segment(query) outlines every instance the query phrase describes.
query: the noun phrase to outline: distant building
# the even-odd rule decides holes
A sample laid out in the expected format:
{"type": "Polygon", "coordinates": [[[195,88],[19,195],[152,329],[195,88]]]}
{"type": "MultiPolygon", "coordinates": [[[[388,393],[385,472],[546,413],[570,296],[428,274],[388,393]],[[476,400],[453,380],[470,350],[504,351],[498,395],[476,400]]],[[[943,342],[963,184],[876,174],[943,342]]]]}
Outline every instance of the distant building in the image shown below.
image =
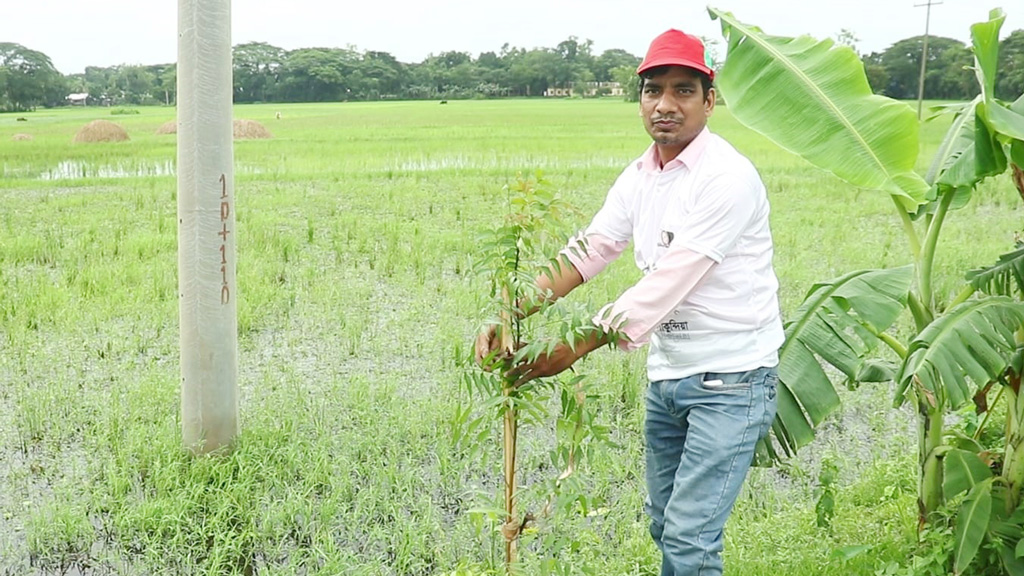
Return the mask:
{"type": "Polygon", "coordinates": [[[561,97],[580,96],[584,97],[607,96],[624,96],[624,90],[619,82],[583,82],[581,83],[570,83],[566,86],[551,87],[544,91],[544,97],[561,97]]]}
{"type": "Polygon", "coordinates": [[[66,98],[71,105],[80,105],[85,106],[87,103],[89,97],[89,93],[72,93],[74,94],[69,94],[66,98]]]}

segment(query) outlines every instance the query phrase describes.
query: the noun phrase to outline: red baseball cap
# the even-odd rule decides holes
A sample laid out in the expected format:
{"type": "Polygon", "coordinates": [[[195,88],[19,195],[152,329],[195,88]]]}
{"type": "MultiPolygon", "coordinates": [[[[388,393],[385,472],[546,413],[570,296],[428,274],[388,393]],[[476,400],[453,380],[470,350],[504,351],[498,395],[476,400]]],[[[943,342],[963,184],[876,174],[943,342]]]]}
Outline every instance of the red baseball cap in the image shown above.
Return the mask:
{"type": "Polygon", "coordinates": [[[661,66],[682,66],[691,68],[707,74],[714,80],[714,70],[709,67],[706,62],[704,46],[700,39],[676,29],[671,29],[654,38],[643,61],[637,69],[637,75],[649,69],[661,66]]]}

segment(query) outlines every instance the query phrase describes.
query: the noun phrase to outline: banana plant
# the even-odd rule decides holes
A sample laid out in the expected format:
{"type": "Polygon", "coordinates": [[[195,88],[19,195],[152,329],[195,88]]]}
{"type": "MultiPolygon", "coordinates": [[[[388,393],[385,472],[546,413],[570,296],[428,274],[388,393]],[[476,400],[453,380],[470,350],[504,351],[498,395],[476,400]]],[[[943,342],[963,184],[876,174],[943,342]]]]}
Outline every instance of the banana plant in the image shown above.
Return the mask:
{"type": "Polygon", "coordinates": [[[1024,575],[1022,531],[1021,487],[1024,483],[1024,399],[1018,400],[1024,306],[1020,292],[1024,253],[1020,246],[991,267],[973,271],[961,293],[950,302],[939,302],[932,289],[936,248],[944,221],[957,209],[967,204],[980,181],[1010,171],[1024,200],[1024,95],[1011,105],[992,96],[998,58],[998,34],[1005,17],[1001,10],[992,10],[989,20],[970,27],[980,96],[966,104],[946,108],[955,118],[925,176],[915,174],[920,126],[910,105],[872,94],[860,60],[852,50],[825,40],[771,36],[723,11],[708,8],[712,18],[720,20],[729,49],[717,81],[736,120],[857,188],[889,195],[907,238],[910,265],[891,269],[855,271],[814,285],[785,327],[787,339],[781,351],[779,408],[771,439],[758,447],[760,457],[779,458],[814,440],[814,427],[838,407],[840,398],[822,366],[831,364],[849,383],[895,381],[895,406],[912,401],[918,413],[919,512],[922,525],[933,520],[940,506],[958,503],[954,572],[962,573],[976,556],[984,537],[997,543],[1006,571],[1024,575]],[[947,442],[944,416],[986,396],[993,385],[1003,386],[1008,405],[1007,446],[999,474],[991,472],[978,445],[971,449],[955,448],[947,442]],[[914,326],[910,335],[893,334],[892,326],[904,312],[912,317],[914,326]],[[880,343],[892,350],[899,361],[893,365],[877,359],[880,343]]]}
{"type": "MultiPolygon", "coordinates": [[[[972,399],[979,413],[987,415],[972,437],[952,439],[951,446],[941,446],[936,451],[937,459],[942,461],[942,496],[948,503],[963,499],[958,510],[955,537],[954,573],[963,574],[976,556],[982,542],[987,539],[994,543],[1005,571],[1014,576],[1024,576],[1024,509],[1021,505],[1021,487],[1024,482],[1024,400],[1020,396],[1021,375],[1024,371],[1024,329],[1019,328],[1013,336],[1017,346],[1011,353],[1010,366],[994,380],[986,384],[972,399]],[[987,403],[987,393],[992,385],[999,385],[996,402],[1005,398],[1006,423],[1003,437],[1004,445],[1002,455],[995,455],[978,442],[994,408],[987,403]]],[[[968,272],[969,287],[991,297],[979,301],[1008,301],[1007,294],[1019,301],[1024,298],[1024,243],[1018,243],[1017,250],[1002,256],[995,265],[968,272]]],[[[1018,185],[1018,190],[1024,195],[1024,185],[1018,185]]]]}

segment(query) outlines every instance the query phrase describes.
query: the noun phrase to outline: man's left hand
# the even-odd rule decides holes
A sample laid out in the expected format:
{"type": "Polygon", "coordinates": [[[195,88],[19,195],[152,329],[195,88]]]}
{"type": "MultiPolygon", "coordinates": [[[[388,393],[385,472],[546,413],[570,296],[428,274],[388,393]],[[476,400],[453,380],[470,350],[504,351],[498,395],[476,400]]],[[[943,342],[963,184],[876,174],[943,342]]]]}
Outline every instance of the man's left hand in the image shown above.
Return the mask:
{"type": "Polygon", "coordinates": [[[514,385],[517,387],[537,378],[557,375],[570,367],[585,354],[584,347],[577,346],[575,352],[567,344],[559,344],[548,354],[542,353],[534,361],[529,362],[525,359],[512,368],[507,373],[508,377],[515,379],[514,385]]]}

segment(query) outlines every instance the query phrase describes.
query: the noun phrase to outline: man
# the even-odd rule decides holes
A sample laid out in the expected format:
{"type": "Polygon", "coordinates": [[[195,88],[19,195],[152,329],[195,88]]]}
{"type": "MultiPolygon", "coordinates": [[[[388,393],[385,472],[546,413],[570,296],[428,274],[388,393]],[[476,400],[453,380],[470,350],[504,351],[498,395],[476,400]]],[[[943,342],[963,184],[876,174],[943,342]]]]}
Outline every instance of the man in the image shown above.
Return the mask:
{"type": "MultiPolygon", "coordinates": [[[[619,333],[621,348],[634,349],[649,341],[645,435],[650,532],[662,553],[662,576],[719,576],[722,572],[723,529],[751,463],[756,442],[767,433],[775,415],[778,350],[784,338],[779,312],[766,193],[757,171],[747,159],[705,126],[715,107],[714,71],[706,65],[702,41],[675,29],[656,37],[637,71],[641,87],[640,113],[653,144],[619,176],[585,233],[586,253],[567,247],[563,252],[572,265],[556,265],[552,273],[538,276],[537,282],[553,301],[596,275],[633,240],[636,263],[645,276],[593,319],[604,331],[574,348],[563,345],[531,362],[523,362],[509,370],[520,382],[559,373],[619,333]]],[[[499,347],[493,326],[480,334],[476,343],[477,360],[485,364],[499,347]]]]}

